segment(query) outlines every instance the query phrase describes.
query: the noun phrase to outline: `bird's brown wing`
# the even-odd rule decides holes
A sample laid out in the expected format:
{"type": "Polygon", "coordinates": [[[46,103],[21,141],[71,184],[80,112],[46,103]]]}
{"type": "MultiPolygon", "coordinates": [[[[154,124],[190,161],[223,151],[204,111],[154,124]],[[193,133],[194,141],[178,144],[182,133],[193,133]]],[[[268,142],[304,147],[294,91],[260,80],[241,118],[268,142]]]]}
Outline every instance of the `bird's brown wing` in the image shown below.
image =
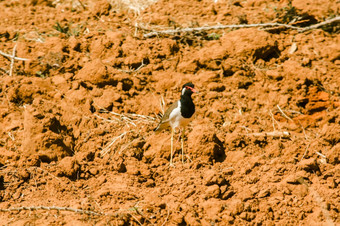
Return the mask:
{"type": "Polygon", "coordinates": [[[159,124],[158,125],[154,130],[154,131],[158,131],[168,128],[170,126],[169,121],[170,115],[173,110],[178,107],[178,101],[177,101],[173,103],[165,112],[159,124]]]}

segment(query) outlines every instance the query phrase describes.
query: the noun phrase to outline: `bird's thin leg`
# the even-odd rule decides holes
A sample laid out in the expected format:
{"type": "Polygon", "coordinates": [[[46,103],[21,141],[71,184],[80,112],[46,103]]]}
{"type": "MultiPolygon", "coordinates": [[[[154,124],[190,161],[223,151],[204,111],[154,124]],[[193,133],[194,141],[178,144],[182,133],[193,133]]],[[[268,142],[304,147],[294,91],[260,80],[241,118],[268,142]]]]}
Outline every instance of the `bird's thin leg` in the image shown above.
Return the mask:
{"type": "Polygon", "coordinates": [[[185,129],[183,126],[181,133],[181,142],[182,156],[182,163],[184,163],[184,156],[183,158],[184,154],[184,139],[185,129]]]}
{"type": "Polygon", "coordinates": [[[171,151],[170,162],[170,166],[173,166],[173,161],[172,163],[173,159],[173,143],[174,131],[175,130],[171,129],[171,151]]]}

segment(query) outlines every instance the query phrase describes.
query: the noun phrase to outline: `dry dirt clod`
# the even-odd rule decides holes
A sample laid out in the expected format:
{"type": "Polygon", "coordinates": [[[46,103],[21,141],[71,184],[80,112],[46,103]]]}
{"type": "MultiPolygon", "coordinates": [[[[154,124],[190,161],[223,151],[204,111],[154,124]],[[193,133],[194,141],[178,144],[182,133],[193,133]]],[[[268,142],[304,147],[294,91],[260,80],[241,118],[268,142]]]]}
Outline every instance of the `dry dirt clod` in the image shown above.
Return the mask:
{"type": "Polygon", "coordinates": [[[65,157],[59,162],[58,167],[59,168],[57,174],[59,176],[64,176],[69,178],[73,180],[77,179],[77,175],[79,175],[80,171],[80,166],[74,157],[65,157]]]}
{"type": "Polygon", "coordinates": [[[315,158],[311,158],[309,159],[303,159],[299,164],[300,167],[307,172],[315,172],[320,171],[320,169],[317,163],[317,160],[315,158]]]}

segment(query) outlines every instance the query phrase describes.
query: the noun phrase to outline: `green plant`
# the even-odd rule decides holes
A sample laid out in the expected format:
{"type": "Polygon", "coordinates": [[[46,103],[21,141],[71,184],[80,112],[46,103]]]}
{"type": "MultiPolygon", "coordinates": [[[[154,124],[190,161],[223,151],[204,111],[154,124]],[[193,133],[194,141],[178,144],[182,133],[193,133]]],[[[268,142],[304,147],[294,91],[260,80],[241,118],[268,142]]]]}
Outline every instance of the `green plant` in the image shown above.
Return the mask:
{"type": "Polygon", "coordinates": [[[282,23],[288,23],[290,22],[298,17],[297,9],[289,2],[287,6],[280,8],[274,7],[273,9],[276,13],[276,17],[280,19],[282,23]]]}
{"type": "Polygon", "coordinates": [[[81,32],[85,30],[87,28],[83,25],[77,25],[76,27],[72,27],[72,22],[68,22],[67,24],[62,25],[57,21],[55,25],[53,25],[53,28],[59,32],[62,33],[66,34],[68,37],[73,36],[79,36],[81,32]]]}
{"type": "Polygon", "coordinates": [[[216,40],[220,39],[221,35],[222,34],[213,33],[211,33],[207,35],[207,39],[210,40],[216,40]]]}

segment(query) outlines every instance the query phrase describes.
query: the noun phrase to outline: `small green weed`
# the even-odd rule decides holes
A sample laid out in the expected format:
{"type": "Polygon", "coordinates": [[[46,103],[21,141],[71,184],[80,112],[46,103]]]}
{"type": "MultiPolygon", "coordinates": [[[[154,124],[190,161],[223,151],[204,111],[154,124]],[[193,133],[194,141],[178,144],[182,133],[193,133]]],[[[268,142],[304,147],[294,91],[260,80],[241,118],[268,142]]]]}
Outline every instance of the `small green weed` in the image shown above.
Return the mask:
{"type": "Polygon", "coordinates": [[[273,9],[276,13],[276,18],[279,18],[281,23],[288,23],[297,18],[298,17],[298,13],[296,8],[293,6],[292,5],[290,1],[287,6],[280,8],[274,7],[273,9]]]}
{"type": "Polygon", "coordinates": [[[67,23],[63,25],[61,24],[57,21],[55,25],[53,25],[53,28],[59,32],[67,35],[68,37],[73,36],[79,36],[81,32],[85,30],[87,28],[82,25],[77,25],[76,27],[72,26],[72,22],[67,23]]]}

